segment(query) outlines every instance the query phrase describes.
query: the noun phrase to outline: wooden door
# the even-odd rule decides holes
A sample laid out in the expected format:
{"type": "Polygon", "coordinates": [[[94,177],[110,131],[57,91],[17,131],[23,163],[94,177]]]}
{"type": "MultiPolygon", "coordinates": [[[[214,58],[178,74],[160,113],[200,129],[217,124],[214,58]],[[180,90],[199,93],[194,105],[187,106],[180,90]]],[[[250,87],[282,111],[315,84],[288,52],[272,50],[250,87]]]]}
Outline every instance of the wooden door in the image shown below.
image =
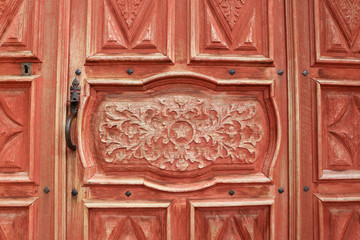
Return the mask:
{"type": "Polygon", "coordinates": [[[57,196],[61,195],[57,186],[58,181],[55,176],[55,172],[60,156],[56,152],[59,145],[58,137],[55,133],[58,128],[57,115],[55,109],[65,109],[56,100],[58,85],[61,79],[60,68],[57,67],[57,56],[62,50],[58,50],[59,30],[53,26],[58,24],[58,9],[61,5],[54,1],[30,0],[1,0],[0,5],[0,239],[53,239],[55,235],[54,226],[62,226],[59,222],[61,209],[53,207],[59,203],[57,196]]]}
{"type": "Polygon", "coordinates": [[[78,77],[81,88],[80,107],[72,137],[78,146],[76,151],[68,150],[67,205],[67,239],[288,239],[288,194],[287,93],[286,61],[284,0],[239,0],[229,1],[207,0],[78,0],[71,1],[69,86],[75,76],[76,69],[83,71],[78,77]]]}
{"type": "Polygon", "coordinates": [[[360,239],[360,197],[359,193],[360,185],[360,156],[359,152],[360,136],[359,124],[360,118],[360,73],[359,69],[360,57],[360,38],[359,34],[360,18],[360,1],[312,0],[310,1],[294,1],[289,10],[295,20],[291,26],[293,38],[297,41],[289,45],[296,64],[291,68],[294,79],[294,109],[296,109],[296,124],[294,128],[297,134],[295,139],[298,143],[293,167],[294,171],[291,175],[298,176],[294,184],[294,204],[291,210],[294,214],[292,220],[297,231],[296,239],[360,239]]]}

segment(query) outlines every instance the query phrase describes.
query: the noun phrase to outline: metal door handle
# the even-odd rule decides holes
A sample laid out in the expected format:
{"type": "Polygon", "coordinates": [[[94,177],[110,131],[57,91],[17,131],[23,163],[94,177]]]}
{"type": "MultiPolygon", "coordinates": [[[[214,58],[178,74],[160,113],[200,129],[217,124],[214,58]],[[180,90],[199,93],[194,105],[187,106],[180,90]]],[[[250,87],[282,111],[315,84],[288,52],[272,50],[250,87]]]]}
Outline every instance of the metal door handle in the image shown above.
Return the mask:
{"type": "Polygon", "coordinates": [[[67,147],[71,149],[72,150],[76,150],[76,145],[73,144],[71,138],[70,130],[71,128],[71,124],[73,120],[76,116],[78,111],[80,96],[80,92],[81,88],[80,88],[78,79],[76,78],[75,78],[72,83],[70,87],[70,107],[71,113],[68,117],[66,122],[65,131],[65,135],[67,147]]]}
{"type": "Polygon", "coordinates": [[[66,122],[65,133],[66,142],[69,149],[70,148],[72,150],[76,150],[76,145],[73,144],[71,139],[70,132],[71,125],[72,121],[77,114],[77,112],[72,112],[68,117],[66,122]]]}

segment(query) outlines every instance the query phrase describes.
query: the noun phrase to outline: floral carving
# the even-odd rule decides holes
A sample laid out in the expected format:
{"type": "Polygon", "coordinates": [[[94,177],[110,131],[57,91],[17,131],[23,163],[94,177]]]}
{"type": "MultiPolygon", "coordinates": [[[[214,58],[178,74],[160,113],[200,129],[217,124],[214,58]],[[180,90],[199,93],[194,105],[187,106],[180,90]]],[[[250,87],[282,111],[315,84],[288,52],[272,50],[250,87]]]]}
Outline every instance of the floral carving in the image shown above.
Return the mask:
{"type": "Polygon", "coordinates": [[[360,29],[360,0],[327,0],[330,8],[335,14],[336,20],[343,31],[344,35],[350,46],[352,46],[357,36],[360,29]]]}
{"type": "Polygon", "coordinates": [[[128,26],[130,29],[138,13],[139,9],[143,3],[145,1],[143,0],[117,0],[117,3],[120,9],[122,15],[128,26]]]}
{"type": "Polygon", "coordinates": [[[236,23],[236,22],[240,15],[240,10],[244,4],[244,0],[218,0],[218,3],[223,14],[231,29],[233,29],[236,23]]]}
{"type": "Polygon", "coordinates": [[[263,123],[256,115],[261,106],[256,99],[248,99],[234,102],[218,99],[173,95],[154,99],[150,102],[108,102],[104,104],[105,116],[99,127],[99,133],[102,146],[103,157],[107,163],[138,163],[142,160],[161,169],[177,171],[192,170],[205,167],[212,164],[219,159],[229,159],[229,163],[236,162],[250,165],[256,161],[257,145],[264,137],[263,123]]]}

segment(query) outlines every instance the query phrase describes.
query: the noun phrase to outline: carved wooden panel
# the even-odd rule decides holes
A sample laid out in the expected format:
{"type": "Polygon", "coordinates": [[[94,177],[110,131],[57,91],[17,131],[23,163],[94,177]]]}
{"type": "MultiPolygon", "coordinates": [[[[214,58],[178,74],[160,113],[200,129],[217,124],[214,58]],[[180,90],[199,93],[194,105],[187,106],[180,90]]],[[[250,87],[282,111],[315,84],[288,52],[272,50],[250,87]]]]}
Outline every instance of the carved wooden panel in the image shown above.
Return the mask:
{"type": "Polygon", "coordinates": [[[147,239],[145,240],[171,239],[169,230],[170,216],[168,211],[169,203],[145,202],[117,202],[105,201],[107,202],[85,201],[86,211],[85,221],[88,221],[89,228],[84,239],[102,239],[106,240],[127,239],[147,239]]]}
{"type": "Polygon", "coordinates": [[[358,130],[360,126],[360,86],[357,81],[333,80],[316,80],[317,90],[318,143],[319,159],[319,178],[324,179],[360,179],[360,133],[358,130]]]}
{"type": "Polygon", "coordinates": [[[9,181],[28,181],[33,180],[34,161],[33,150],[33,139],[34,135],[32,127],[34,123],[34,78],[13,78],[8,78],[0,79],[0,182],[9,181]]]}
{"type": "Polygon", "coordinates": [[[0,199],[0,240],[10,240],[14,239],[25,240],[30,240],[34,239],[33,232],[34,234],[34,222],[33,205],[36,198],[24,199],[0,199]]]}
{"type": "Polygon", "coordinates": [[[317,225],[315,229],[317,233],[316,239],[321,239],[325,240],[329,239],[333,240],[360,239],[360,196],[332,196],[316,195],[315,200],[316,213],[315,213],[317,225]]]}
{"type": "Polygon", "coordinates": [[[43,31],[43,25],[40,0],[4,0],[0,2],[0,58],[28,58],[36,60],[41,59],[41,53],[40,49],[43,31]]]}
{"type": "MultiPolygon", "coordinates": [[[[194,84],[194,76],[180,80],[184,83],[172,84],[178,77],[164,81],[153,81],[147,85],[130,87],[119,82],[118,87],[111,90],[95,85],[84,110],[82,129],[79,135],[82,139],[83,162],[86,167],[96,165],[97,176],[114,176],[131,171],[135,177],[136,172],[166,176],[172,178],[178,176],[182,178],[200,176],[209,172],[226,172],[249,177],[247,181],[268,181],[270,177],[269,173],[276,150],[277,132],[276,114],[271,97],[272,81],[248,81],[247,87],[238,82],[239,86],[228,89],[224,87],[215,89],[216,85],[210,82],[202,82],[198,79],[199,84],[194,84]]],[[[99,80],[90,81],[93,85],[99,80]]]]}
{"type": "Polygon", "coordinates": [[[87,52],[87,60],[90,61],[149,61],[170,61],[172,57],[173,45],[173,21],[174,16],[172,0],[121,0],[99,1],[89,0],[89,9],[88,30],[87,39],[88,43],[87,52]]]}
{"type": "Polygon", "coordinates": [[[246,62],[272,62],[272,42],[269,31],[269,8],[268,0],[234,0],[230,1],[226,0],[201,0],[199,1],[191,0],[191,32],[190,36],[191,44],[191,61],[217,61],[246,62]]]}
{"type": "Polygon", "coordinates": [[[190,228],[191,240],[203,240],[232,239],[270,239],[273,233],[270,228],[270,220],[272,199],[258,199],[257,201],[253,200],[239,199],[238,201],[234,200],[230,201],[208,201],[204,200],[194,201],[190,201],[190,205],[191,211],[190,215],[191,221],[190,228]]]}
{"type": "Polygon", "coordinates": [[[314,0],[314,10],[315,22],[314,24],[316,44],[316,62],[323,63],[329,62],[330,63],[360,63],[360,39],[359,35],[360,27],[360,0],[314,0]]]}

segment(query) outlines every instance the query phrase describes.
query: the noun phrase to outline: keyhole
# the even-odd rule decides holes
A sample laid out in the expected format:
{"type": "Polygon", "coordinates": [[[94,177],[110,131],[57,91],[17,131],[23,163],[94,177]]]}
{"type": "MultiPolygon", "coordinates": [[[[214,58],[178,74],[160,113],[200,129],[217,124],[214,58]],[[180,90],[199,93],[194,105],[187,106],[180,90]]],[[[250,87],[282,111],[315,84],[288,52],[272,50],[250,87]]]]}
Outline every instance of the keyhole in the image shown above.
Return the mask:
{"type": "Polygon", "coordinates": [[[24,71],[27,75],[28,72],[28,68],[30,68],[26,65],[24,65],[24,71]]]}

